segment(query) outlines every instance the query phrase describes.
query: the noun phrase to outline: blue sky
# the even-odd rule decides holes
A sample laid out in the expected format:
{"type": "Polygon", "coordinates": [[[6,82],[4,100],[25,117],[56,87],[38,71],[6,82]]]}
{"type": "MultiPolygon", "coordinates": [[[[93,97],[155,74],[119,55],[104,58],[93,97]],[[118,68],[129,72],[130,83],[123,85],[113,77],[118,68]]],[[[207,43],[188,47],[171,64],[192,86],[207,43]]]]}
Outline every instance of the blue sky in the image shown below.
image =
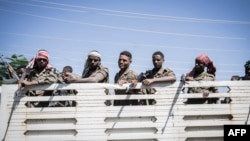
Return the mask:
{"type": "Polygon", "coordinates": [[[194,58],[201,53],[206,53],[214,62],[217,68],[216,76],[218,80],[229,80],[234,74],[244,75],[244,63],[250,59],[250,0],[136,0],[40,0],[0,0],[0,54],[9,57],[13,54],[24,54],[29,60],[40,49],[47,49],[50,53],[50,62],[56,68],[61,71],[64,66],[69,65],[73,67],[75,73],[80,74],[82,73],[84,62],[89,51],[94,50],[98,50],[102,55],[102,64],[110,69],[110,82],[113,82],[114,76],[119,69],[117,63],[120,51],[126,50],[130,51],[133,56],[132,69],[139,73],[152,68],[151,56],[154,51],[162,51],[165,55],[165,61],[164,66],[170,68],[176,73],[178,80],[181,74],[188,72],[194,67],[194,58]]]}

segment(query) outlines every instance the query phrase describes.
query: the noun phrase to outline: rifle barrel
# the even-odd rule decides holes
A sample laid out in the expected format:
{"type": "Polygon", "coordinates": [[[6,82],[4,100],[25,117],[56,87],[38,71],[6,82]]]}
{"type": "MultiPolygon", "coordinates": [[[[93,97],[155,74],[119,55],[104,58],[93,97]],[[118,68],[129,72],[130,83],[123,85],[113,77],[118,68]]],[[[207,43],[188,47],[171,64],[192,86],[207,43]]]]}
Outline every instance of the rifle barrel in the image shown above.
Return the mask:
{"type": "Polygon", "coordinates": [[[0,56],[2,57],[0,57],[6,68],[7,69],[8,69],[11,74],[8,74],[14,78],[14,79],[19,80],[19,78],[16,72],[10,64],[3,59],[3,55],[0,56]]]}

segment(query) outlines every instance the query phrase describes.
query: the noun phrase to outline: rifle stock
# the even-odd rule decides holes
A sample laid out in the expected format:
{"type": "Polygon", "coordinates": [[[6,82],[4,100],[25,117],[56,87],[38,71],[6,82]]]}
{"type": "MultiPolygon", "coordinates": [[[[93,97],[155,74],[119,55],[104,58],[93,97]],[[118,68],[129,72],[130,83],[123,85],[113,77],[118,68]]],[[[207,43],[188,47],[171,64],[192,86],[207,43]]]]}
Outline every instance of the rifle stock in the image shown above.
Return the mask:
{"type": "Polygon", "coordinates": [[[145,79],[144,74],[143,72],[141,73],[137,76],[137,81],[140,82],[141,82],[145,79]]]}
{"type": "Polygon", "coordinates": [[[149,78],[153,78],[153,75],[151,71],[148,71],[144,72],[146,73],[142,72],[138,75],[137,80],[139,82],[141,82],[145,79],[149,78]]]}

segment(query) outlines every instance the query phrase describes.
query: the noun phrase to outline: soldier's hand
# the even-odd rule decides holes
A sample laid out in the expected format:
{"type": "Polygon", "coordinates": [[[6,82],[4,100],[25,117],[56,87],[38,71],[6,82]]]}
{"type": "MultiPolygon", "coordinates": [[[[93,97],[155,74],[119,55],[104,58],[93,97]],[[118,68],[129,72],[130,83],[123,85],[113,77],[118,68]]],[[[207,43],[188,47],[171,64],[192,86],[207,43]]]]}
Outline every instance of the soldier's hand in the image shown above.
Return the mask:
{"type": "Polygon", "coordinates": [[[151,85],[153,82],[153,80],[151,79],[146,79],[142,81],[143,84],[147,86],[151,85]]]}
{"type": "Polygon", "coordinates": [[[135,78],[134,80],[131,81],[131,85],[134,86],[136,86],[138,82],[135,78]]]}
{"type": "Polygon", "coordinates": [[[23,80],[19,81],[19,86],[23,87],[27,86],[36,85],[38,84],[38,81],[33,80],[33,81],[32,81],[23,80]]]}
{"type": "Polygon", "coordinates": [[[74,82],[77,78],[73,73],[67,72],[66,72],[64,76],[64,81],[68,83],[74,82]]]}

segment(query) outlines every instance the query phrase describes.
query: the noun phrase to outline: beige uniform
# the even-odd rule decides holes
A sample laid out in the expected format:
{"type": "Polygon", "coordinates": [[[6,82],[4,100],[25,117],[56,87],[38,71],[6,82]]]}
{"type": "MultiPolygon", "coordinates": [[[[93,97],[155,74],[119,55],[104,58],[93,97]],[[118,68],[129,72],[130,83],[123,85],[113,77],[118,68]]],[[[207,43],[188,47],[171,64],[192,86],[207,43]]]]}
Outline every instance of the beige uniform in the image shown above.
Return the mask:
{"type": "Polygon", "coordinates": [[[108,83],[109,81],[109,72],[108,68],[101,66],[100,66],[94,71],[89,71],[84,75],[86,76],[82,76],[82,78],[93,77],[97,75],[99,73],[103,74],[104,75],[104,79],[98,83],[108,83]]]}
{"type": "MultiPolygon", "coordinates": [[[[175,74],[171,69],[167,68],[163,69],[165,68],[162,68],[157,72],[156,73],[154,69],[146,71],[145,74],[145,79],[162,78],[160,77],[171,76],[175,76],[175,74]]],[[[150,100],[145,101],[147,100],[140,100],[140,104],[143,105],[149,105],[147,104],[152,105],[156,103],[157,102],[153,99],[148,99],[150,100]]],[[[143,94],[152,94],[156,93],[156,90],[154,88],[151,88],[147,89],[143,89],[141,90],[143,94]]]]}
{"type": "MultiPolygon", "coordinates": [[[[128,83],[130,83],[133,81],[131,80],[136,80],[137,76],[137,73],[131,70],[126,70],[123,74],[117,73],[116,73],[114,82],[117,83],[118,83],[119,80],[122,80],[128,83]]],[[[138,100],[115,100],[114,103],[115,106],[126,105],[138,105],[138,100]]],[[[138,90],[115,90],[115,94],[119,95],[124,94],[136,94],[138,90]]]]}
{"type": "MultiPolygon", "coordinates": [[[[190,81],[215,81],[215,76],[206,72],[204,72],[199,75],[195,77],[187,77],[186,79],[190,81]]],[[[192,87],[194,88],[189,88],[187,92],[188,93],[203,93],[204,90],[208,90],[210,94],[211,93],[215,93],[219,91],[218,90],[217,87],[192,87]]],[[[209,103],[216,103],[218,99],[219,98],[192,98],[188,99],[187,103],[192,104],[201,104],[206,102],[209,103]]]]}
{"type": "MultiPolygon", "coordinates": [[[[47,84],[58,83],[62,83],[63,81],[63,80],[59,72],[54,68],[47,68],[49,69],[44,69],[43,71],[39,73],[36,69],[32,70],[31,71],[26,77],[27,81],[37,81],[39,85],[40,84],[47,84]]],[[[34,90],[36,91],[27,91],[26,94],[28,96],[52,96],[55,91],[52,90],[48,91],[38,90],[34,90]]],[[[42,102],[29,102],[25,105],[28,107],[45,107],[49,106],[49,103],[44,101],[42,102]]]]}

